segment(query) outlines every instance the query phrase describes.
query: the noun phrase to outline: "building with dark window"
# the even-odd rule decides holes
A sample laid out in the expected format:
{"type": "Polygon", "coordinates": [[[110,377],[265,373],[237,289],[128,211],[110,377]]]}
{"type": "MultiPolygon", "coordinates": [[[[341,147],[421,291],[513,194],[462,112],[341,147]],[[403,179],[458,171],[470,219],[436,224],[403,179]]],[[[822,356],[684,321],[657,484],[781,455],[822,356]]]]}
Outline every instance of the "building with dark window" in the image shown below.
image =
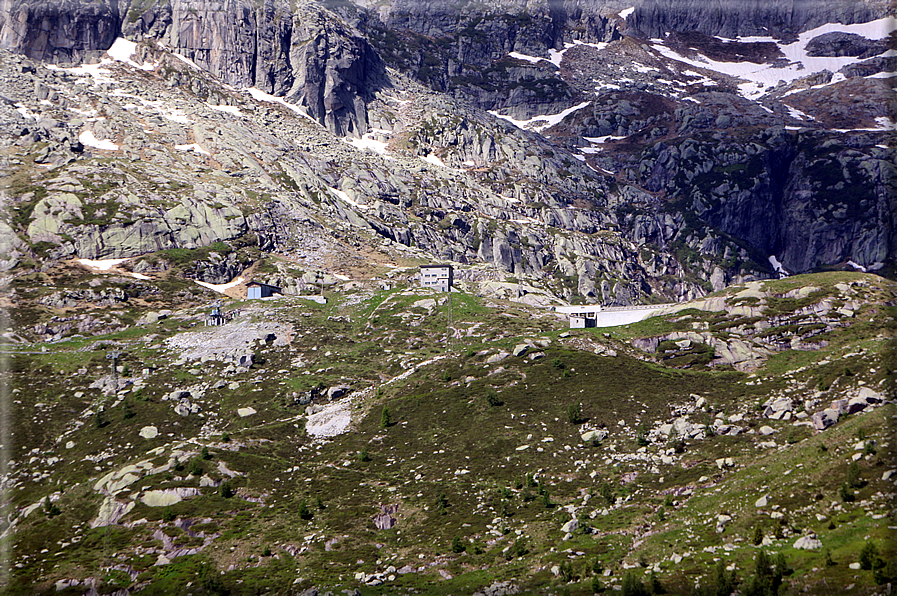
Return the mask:
{"type": "Polygon", "coordinates": [[[282,291],[280,287],[275,286],[253,281],[247,284],[247,299],[258,299],[272,296],[276,294],[282,294],[282,291]]]}
{"type": "Polygon", "coordinates": [[[599,305],[587,305],[583,306],[557,306],[554,311],[568,315],[570,324],[570,328],[592,328],[598,326],[598,317],[603,308],[599,305]]]}
{"type": "Polygon", "coordinates": [[[427,265],[421,267],[421,287],[430,288],[445,292],[449,291],[453,284],[453,267],[450,265],[427,265]]]}

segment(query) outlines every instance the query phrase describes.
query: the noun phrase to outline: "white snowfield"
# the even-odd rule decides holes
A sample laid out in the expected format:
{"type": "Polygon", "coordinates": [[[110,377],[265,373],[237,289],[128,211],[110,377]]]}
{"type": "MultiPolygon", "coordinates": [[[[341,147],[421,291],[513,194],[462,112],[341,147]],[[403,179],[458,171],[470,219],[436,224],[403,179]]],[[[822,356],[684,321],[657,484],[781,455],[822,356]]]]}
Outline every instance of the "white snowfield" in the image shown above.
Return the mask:
{"type": "MultiPolygon", "coordinates": [[[[113,272],[112,270],[130,259],[128,258],[94,260],[86,259],[78,259],[78,262],[85,266],[95,270],[113,273],[118,273],[120,272],[113,272]]],[[[142,280],[148,280],[152,278],[142,274],[128,271],[123,271],[121,272],[131,277],[142,280]]]]}
{"type": "Polygon", "coordinates": [[[559,51],[553,49],[549,50],[550,61],[557,66],[560,67],[561,62],[566,51],[578,45],[586,46],[602,50],[606,48],[609,44],[608,42],[588,43],[577,40],[573,42],[564,44],[564,49],[559,51]]]}
{"type": "Polygon", "coordinates": [[[135,53],[137,44],[123,38],[117,38],[106,53],[115,61],[125,62],[133,66],[142,70],[153,70],[157,65],[146,62],[141,65],[131,60],[131,56],[135,53]]]}
{"type": "Polygon", "coordinates": [[[244,277],[240,276],[230,282],[223,284],[213,284],[196,280],[194,280],[197,284],[219,293],[224,293],[228,289],[232,288],[238,285],[244,281],[244,277]]]}
{"type": "Polygon", "coordinates": [[[360,150],[370,150],[378,154],[383,155],[387,154],[387,142],[381,141],[374,138],[374,136],[386,134],[388,132],[376,129],[367,133],[360,138],[351,138],[347,137],[343,140],[348,144],[360,150]]]}
{"type": "Polygon", "coordinates": [[[121,258],[117,259],[105,259],[101,260],[77,259],[80,263],[88,267],[105,271],[109,270],[127,261],[129,258],[121,258]]]}
{"type": "Polygon", "coordinates": [[[358,209],[365,210],[372,208],[370,205],[363,205],[352,200],[347,193],[339,189],[331,187],[326,187],[332,194],[353,207],[358,209]]]}
{"type": "MultiPolygon", "coordinates": [[[[760,42],[774,42],[780,49],[789,63],[783,67],[745,62],[719,62],[702,55],[692,58],[686,57],[663,45],[662,40],[654,39],[651,47],[666,57],[686,64],[742,79],[747,81],[739,85],[740,94],[749,99],[757,99],[766,94],[781,81],[790,82],[826,70],[835,73],[845,66],[862,61],[856,57],[815,57],[807,55],[806,46],[814,38],[829,32],[843,32],[857,34],[871,40],[885,39],[893,31],[897,30],[897,20],[893,17],[887,17],[870,22],[851,25],[832,23],[824,25],[800,34],[797,42],[783,44],[770,37],[740,37],[735,40],[727,40],[747,43],[760,42]]],[[[832,84],[845,79],[833,77],[832,84]]]]}
{"type": "Polygon", "coordinates": [[[107,139],[99,141],[91,130],[84,130],[79,135],[79,140],[83,145],[102,150],[114,151],[119,149],[119,145],[107,139]]]}
{"type": "Polygon", "coordinates": [[[247,93],[258,101],[263,101],[273,103],[277,103],[286,107],[292,111],[318,124],[306,111],[304,108],[298,105],[286,102],[282,97],[275,96],[253,87],[243,88],[243,92],[247,93]]]}
{"type": "Polygon", "coordinates": [[[528,120],[517,120],[509,116],[502,115],[496,111],[490,111],[489,113],[499,118],[506,120],[519,128],[526,130],[532,130],[536,132],[541,132],[563,121],[566,117],[574,112],[591,105],[591,101],[586,101],[567,109],[557,114],[537,116],[528,120]]]}
{"type": "Polygon", "coordinates": [[[434,153],[430,153],[427,155],[422,157],[423,161],[424,161],[433,165],[439,166],[445,168],[447,167],[443,160],[438,156],[434,153]]]}
{"type": "Polygon", "coordinates": [[[207,155],[211,154],[196,143],[191,144],[175,145],[175,148],[179,150],[190,151],[200,154],[207,155]]]}
{"type": "Polygon", "coordinates": [[[774,270],[778,273],[786,276],[790,274],[784,268],[782,264],[774,255],[769,255],[768,259],[774,270]]]}
{"type": "Polygon", "coordinates": [[[524,54],[517,52],[510,52],[508,55],[513,58],[523,60],[532,63],[537,63],[543,61],[550,62],[550,60],[544,58],[532,56],[524,54]]]}

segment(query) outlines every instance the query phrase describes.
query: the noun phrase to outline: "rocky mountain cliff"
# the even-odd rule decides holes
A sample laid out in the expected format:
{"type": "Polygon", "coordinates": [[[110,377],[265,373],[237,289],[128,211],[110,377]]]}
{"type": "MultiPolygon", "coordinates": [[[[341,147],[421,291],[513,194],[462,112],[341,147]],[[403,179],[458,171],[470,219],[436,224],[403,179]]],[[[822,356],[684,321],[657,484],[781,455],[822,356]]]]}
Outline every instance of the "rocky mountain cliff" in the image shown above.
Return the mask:
{"type": "Polygon", "coordinates": [[[364,134],[367,129],[364,101],[384,82],[382,64],[367,42],[354,31],[336,19],[326,18],[315,8],[301,4],[295,8],[286,0],[208,2],[204,0],[113,0],[91,3],[66,0],[55,0],[51,2],[8,2],[0,8],[0,46],[41,61],[67,65],[98,58],[120,35],[137,41],[146,37],[158,39],[173,51],[182,54],[224,83],[240,87],[255,87],[280,96],[284,95],[306,107],[312,116],[337,134],[364,134]]]}
{"type": "Polygon", "coordinates": [[[0,458],[0,592],[14,594],[222,594],[513,593],[828,594],[882,595],[897,581],[894,432],[897,368],[897,249],[896,50],[893,7],[868,2],[745,3],[724,14],[704,3],[532,0],[439,3],[402,0],[0,0],[0,327],[0,458]],[[454,263],[457,292],[420,287],[420,264],[454,263]],[[602,303],[599,329],[576,329],[552,306],[602,303]],[[283,296],[246,300],[250,280],[280,286],[283,296]]]}
{"type": "Polygon", "coordinates": [[[3,48],[4,130],[7,270],[65,259],[153,258],[161,250],[199,251],[187,273],[217,284],[269,253],[297,259],[308,269],[345,269],[364,261],[393,262],[399,254],[489,265],[564,298],[616,304],[693,298],[738,280],[835,267],[892,272],[897,251],[893,125],[894,20],[880,3],[797,3],[792,10],[743,7],[724,16],[678,3],[498,1],[482,4],[431,2],[347,3],[156,0],[17,2],[0,3],[0,44],[3,48]]]}
{"type": "Polygon", "coordinates": [[[852,24],[869,22],[886,14],[889,9],[888,2],[880,0],[867,0],[860,2],[845,0],[791,0],[783,2],[770,2],[763,0],[750,0],[735,2],[703,2],[699,0],[645,0],[636,4],[630,23],[632,28],[647,37],[663,37],[672,31],[688,32],[693,31],[725,38],[756,36],[769,36],[779,39],[795,39],[799,33],[830,23],[852,24]]]}

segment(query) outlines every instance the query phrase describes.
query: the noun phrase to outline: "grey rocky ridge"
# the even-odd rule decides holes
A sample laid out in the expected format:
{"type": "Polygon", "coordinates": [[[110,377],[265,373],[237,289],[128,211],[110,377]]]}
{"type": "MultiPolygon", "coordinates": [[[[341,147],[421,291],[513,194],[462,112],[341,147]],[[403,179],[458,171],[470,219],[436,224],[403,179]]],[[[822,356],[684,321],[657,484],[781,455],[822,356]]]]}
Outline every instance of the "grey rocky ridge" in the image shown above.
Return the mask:
{"type": "MultiPolygon", "coordinates": [[[[897,108],[888,84],[887,21],[861,51],[826,49],[830,33],[809,39],[808,55],[852,54],[839,73],[811,68],[759,96],[744,94],[733,75],[671,59],[672,51],[702,52],[724,65],[745,59],[748,66],[788,61],[774,41],[743,43],[717,40],[741,26],[752,36],[766,21],[779,23],[771,38],[785,43],[827,17],[849,24],[882,17],[888,8],[871,1],[849,11],[804,1],[789,17],[751,6],[720,19],[682,3],[643,3],[630,12],[615,3],[391,3],[375,7],[230,0],[226,2],[100,2],[82,10],[78,2],[14,2],[0,12],[0,45],[30,58],[59,65],[98,59],[118,35],[139,42],[133,63],[160,65],[143,75],[121,62],[122,77],[139,76],[173,99],[142,100],[192,104],[182,123],[156,109],[172,146],[196,144],[205,153],[149,162],[167,171],[177,160],[228,172],[243,190],[259,183],[255,196],[271,196],[264,183],[286,195],[277,209],[297,209],[294,183],[311,190],[327,187],[346,192],[351,203],[337,200],[336,217],[445,259],[490,262],[511,273],[550,277],[568,286],[563,296],[623,305],[653,295],[668,299],[690,298],[743,278],[774,275],[770,254],[790,273],[855,263],[865,268],[889,268],[894,259],[894,180],[888,127],[875,128],[897,108]],[[269,103],[284,118],[231,117],[232,112],[211,109],[246,102],[249,87],[283,98],[323,127],[287,124],[305,117],[269,103]],[[341,137],[369,150],[364,157],[348,149],[322,158],[316,148],[341,137]],[[659,44],[648,41],[671,21],[684,23],[659,44]],[[529,134],[479,110],[495,113],[540,134],[529,134]],[[430,155],[446,166],[419,163],[430,155]]],[[[56,229],[81,209],[69,194],[58,193],[32,208],[27,241],[62,245],[52,253],[88,258],[137,255],[162,248],[204,246],[253,231],[266,251],[278,240],[271,227],[287,225],[269,207],[238,215],[231,200],[209,202],[202,185],[177,208],[86,228],[78,247],[61,241],[56,229]]],[[[141,154],[151,129],[130,131],[128,99],[107,82],[85,86],[90,97],[106,99],[110,114],[79,119],[68,103],[93,101],[65,91],[67,71],[15,66],[21,71],[9,83],[9,132],[53,135],[37,161],[46,163],[58,141],[79,147],[75,137],[84,130],[129,142],[106,157],[141,154]],[[23,94],[47,102],[31,115],[46,119],[42,127],[14,109],[23,94]]]]}
{"type": "Polygon", "coordinates": [[[897,23],[893,3],[871,0],[712,3],[686,0],[0,0],[0,307],[9,324],[0,329],[0,444],[0,593],[302,593],[556,593],[821,594],[835,586],[865,595],[887,593],[896,578],[894,472],[897,170],[895,152],[897,23]],[[599,323],[625,312],[631,323],[576,330],[554,306],[600,304],[599,323]],[[420,287],[420,265],[453,264],[455,292],[420,287]],[[277,286],[280,296],[248,301],[250,281],[277,286]]]}

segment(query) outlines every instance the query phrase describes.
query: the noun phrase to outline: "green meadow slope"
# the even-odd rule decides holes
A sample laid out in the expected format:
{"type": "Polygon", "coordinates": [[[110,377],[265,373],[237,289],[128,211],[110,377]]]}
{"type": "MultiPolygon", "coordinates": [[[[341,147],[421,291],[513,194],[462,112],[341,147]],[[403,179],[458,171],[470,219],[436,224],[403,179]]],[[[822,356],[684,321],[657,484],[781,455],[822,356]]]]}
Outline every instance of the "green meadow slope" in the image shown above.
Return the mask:
{"type": "Polygon", "coordinates": [[[763,594],[780,582],[779,594],[881,594],[895,577],[894,383],[897,376],[895,283],[866,274],[826,273],[737,286],[630,326],[572,331],[551,311],[476,296],[474,283],[450,297],[400,283],[387,290],[372,282],[334,286],[325,306],[296,296],[224,305],[237,316],[223,327],[204,327],[206,308],[165,301],[128,307],[133,324],[106,335],[80,336],[75,329],[53,344],[8,344],[11,422],[6,538],[11,572],[8,594],[82,594],[92,586],[100,593],[192,594],[395,593],[456,594],[546,593],[587,594],[620,589],[625,593],[763,594]],[[813,425],[834,401],[838,421],[821,431],[813,425]],[[108,353],[120,351],[114,379],[108,353]]]}

